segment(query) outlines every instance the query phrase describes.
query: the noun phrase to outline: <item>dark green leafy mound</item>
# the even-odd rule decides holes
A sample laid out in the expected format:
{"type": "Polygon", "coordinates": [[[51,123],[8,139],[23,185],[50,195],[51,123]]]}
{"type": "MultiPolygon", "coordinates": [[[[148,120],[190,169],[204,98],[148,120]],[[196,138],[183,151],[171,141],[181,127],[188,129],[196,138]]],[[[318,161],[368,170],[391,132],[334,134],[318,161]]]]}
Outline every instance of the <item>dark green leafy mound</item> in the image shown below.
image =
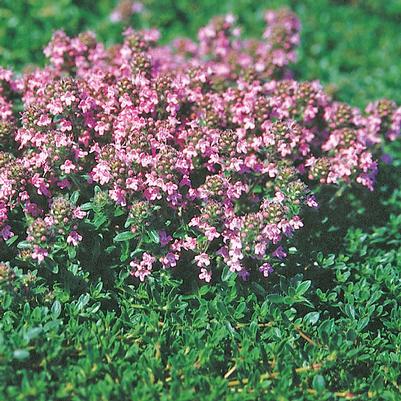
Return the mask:
{"type": "Polygon", "coordinates": [[[102,288],[101,283],[87,285],[79,297],[64,289],[44,285],[39,278],[16,271],[13,286],[7,286],[7,278],[3,281],[1,295],[0,353],[2,360],[0,375],[8,385],[0,394],[1,399],[32,400],[81,399],[90,400],[137,399],[233,399],[250,400],[260,397],[267,400],[288,399],[294,400],[369,399],[396,400],[401,383],[399,379],[399,361],[401,308],[401,255],[400,238],[401,220],[399,216],[401,192],[396,190],[388,203],[392,213],[388,224],[378,227],[370,235],[358,228],[349,229],[340,253],[326,256],[318,254],[314,263],[303,269],[295,267],[292,277],[283,277],[266,290],[256,284],[250,289],[229,278],[217,287],[203,286],[196,294],[182,292],[180,285],[163,274],[137,289],[129,288],[119,285],[112,291],[102,288]]]}

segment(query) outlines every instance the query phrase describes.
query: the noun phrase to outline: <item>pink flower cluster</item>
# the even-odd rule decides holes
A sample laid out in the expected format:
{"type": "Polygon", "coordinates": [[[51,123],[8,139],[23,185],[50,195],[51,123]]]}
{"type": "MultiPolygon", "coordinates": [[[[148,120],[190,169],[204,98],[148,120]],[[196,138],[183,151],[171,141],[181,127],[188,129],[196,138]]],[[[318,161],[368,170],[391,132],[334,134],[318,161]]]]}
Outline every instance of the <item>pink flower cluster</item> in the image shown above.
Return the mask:
{"type": "MultiPolygon", "coordinates": [[[[295,60],[295,52],[299,39],[299,21],[290,11],[284,10],[266,13],[267,26],[261,41],[242,40],[233,15],[217,18],[199,32],[199,41],[179,40],[168,46],[157,46],[158,32],[154,30],[138,32],[128,29],[121,44],[107,48],[88,32],[72,39],[62,32],[56,32],[45,50],[51,64],[14,80],[10,71],[0,70],[0,237],[9,240],[25,220],[27,247],[20,256],[40,263],[53,252],[55,240],[75,246],[83,239],[78,226],[86,214],[70,201],[70,195],[78,189],[83,203],[88,201],[96,184],[100,193],[126,212],[126,224],[134,235],[130,240],[132,274],[143,281],[155,267],[196,266],[199,278],[209,283],[214,271],[226,266],[245,280],[253,270],[267,277],[286,255],[286,240],[302,227],[302,207],[318,207],[311,190],[322,184],[359,183],[373,190],[377,164],[372,154],[384,139],[394,140],[401,131],[401,109],[387,99],[369,105],[365,112],[331,99],[317,82],[297,82],[291,78],[289,64],[295,60]],[[13,101],[20,97],[24,108],[19,122],[14,116],[13,101]],[[155,233],[153,242],[143,240],[149,232],[155,233]]],[[[119,224],[111,222],[110,228],[117,234],[122,231],[119,224]]]]}

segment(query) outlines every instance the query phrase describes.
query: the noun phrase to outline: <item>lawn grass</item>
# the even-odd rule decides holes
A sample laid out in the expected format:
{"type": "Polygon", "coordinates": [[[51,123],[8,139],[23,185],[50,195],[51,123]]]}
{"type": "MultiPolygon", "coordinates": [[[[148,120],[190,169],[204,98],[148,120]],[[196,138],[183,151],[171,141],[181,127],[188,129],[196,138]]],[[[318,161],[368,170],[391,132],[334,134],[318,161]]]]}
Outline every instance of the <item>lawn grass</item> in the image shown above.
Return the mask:
{"type": "MultiPolygon", "coordinates": [[[[28,273],[17,269],[3,277],[0,286],[0,400],[228,400],[399,400],[401,396],[401,202],[401,146],[395,142],[388,150],[395,160],[392,166],[382,166],[375,193],[356,189],[335,200],[331,188],[322,194],[321,209],[306,218],[306,227],[296,245],[298,252],[267,282],[240,283],[225,271],[219,284],[194,288],[166,272],[160,272],[140,286],[127,286],[124,275],[111,272],[105,280],[91,275],[78,282],[66,276],[61,284],[34,272],[28,273]]],[[[192,34],[213,15],[233,8],[250,36],[262,32],[262,9],[281,4],[292,5],[303,22],[302,46],[295,70],[298,79],[320,79],[338,98],[360,106],[384,96],[401,101],[399,79],[401,71],[400,9],[396,0],[381,8],[374,0],[347,2],[321,0],[256,2],[248,0],[214,2],[207,0],[194,4],[183,0],[161,2],[147,1],[148,12],[142,24],[159,26],[167,39],[182,35],[192,34]]],[[[53,1],[28,2],[26,10],[7,0],[0,5],[1,63],[21,69],[27,62],[42,63],[38,50],[51,34],[51,30],[62,25],[72,34],[88,26],[110,41],[117,40],[121,26],[111,26],[108,20],[112,1],[101,0],[95,8],[82,1],[83,10],[70,0],[60,1],[60,11],[43,12],[53,1]],[[9,42],[13,31],[17,42],[9,42]]]]}

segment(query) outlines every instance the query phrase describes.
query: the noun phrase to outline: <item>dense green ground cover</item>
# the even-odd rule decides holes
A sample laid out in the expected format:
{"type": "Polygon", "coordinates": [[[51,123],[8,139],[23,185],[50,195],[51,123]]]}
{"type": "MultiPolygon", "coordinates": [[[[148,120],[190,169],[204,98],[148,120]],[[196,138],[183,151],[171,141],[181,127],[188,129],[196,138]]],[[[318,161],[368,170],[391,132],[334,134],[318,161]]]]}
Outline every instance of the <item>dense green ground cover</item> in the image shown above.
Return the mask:
{"type": "MultiPolygon", "coordinates": [[[[307,227],[298,238],[296,258],[288,260],[285,266],[265,284],[243,285],[225,273],[219,285],[189,288],[163,271],[139,287],[127,287],[123,277],[104,276],[102,281],[94,275],[78,283],[66,276],[61,283],[34,273],[15,271],[15,277],[2,277],[0,287],[0,399],[29,400],[218,400],[335,400],[348,399],[401,400],[401,188],[401,147],[395,143],[388,151],[394,156],[394,166],[382,166],[375,193],[356,190],[335,199],[331,190],[321,194],[323,207],[306,221],[307,227]]],[[[330,86],[337,97],[359,106],[384,95],[401,102],[399,79],[401,75],[401,39],[398,27],[401,9],[397,0],[386,2],[386,7],[377,1],[330,2],[326,0],[297,2],[285,1],[254,2],[249,0],[216,2],[207,0],[198,3],[178,1],[147,1],[148,13],[132,22],[161,27],[167,38],[194,33],[211,15],[233,9],[251,36],[262,32],[262,10],[271,5],[292,4],[303,22],[302,46],[296,70],[299,79],[319,79],[330,86]]],[[[111,42],[119,35],[122,25],[112,25],[108,19],[112,5],[110,0],[96,2],[50,1],[28,1],[26,8],[7,0],[0,4],[0,64],[21,67],[29,62],[41,62],[38,50],[50,37],[52,29],[64,26],[72,34],[89,26],[111,42]]]]}

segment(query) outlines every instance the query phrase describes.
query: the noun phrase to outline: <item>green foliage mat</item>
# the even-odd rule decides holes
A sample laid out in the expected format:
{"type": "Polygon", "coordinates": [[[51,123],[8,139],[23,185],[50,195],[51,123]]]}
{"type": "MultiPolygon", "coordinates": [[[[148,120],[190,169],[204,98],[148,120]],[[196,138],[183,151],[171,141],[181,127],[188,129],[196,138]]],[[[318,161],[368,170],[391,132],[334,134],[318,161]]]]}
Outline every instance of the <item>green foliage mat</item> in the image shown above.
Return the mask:
{"type": "MultiPolygon", "coordinates": [[[[320,252],[297,265],[291,263],[265,287],[257,283],[243,285],[228,274],[223,275],[221,284],[190,291],[164,273],[137,288],[126,287],[118,278],[113,289],[103,288],[102,283],[90,282],[81,290],[69,291],[56,285],[49,288],[40,278],[17,271],[12,286],[3,285],[1,293],[0,354],[0,384],[0,399],[29,400],[218,400],[323,400],[350,399],[399,400],[400,389],[401,303],[401,191],[397,188],[388,200],[379,202],[389,217],[388,222],[367,233],[360,228],[349,228],[337,254],[324,254],[320,252]]],[[[316,247],[328,232],[312,232],[301,241],[311,242],[316,247]]],[[[339,240],[341,228],[331,234],[339,240]]]]}
{"type": "MultiPolygon", "coordinates": [[[[329,190],[325,195],[328,201],[319,212],[325,219],[312,215],[307,221],[307,229],[298,240],[297,249],[303,251],[303,259],[291,260],[265,284],[242,285],[225,272],[219,285],[188,288],[164,272],[136,288],[123,285],[124,277],[100,281],[94,277],[79,283],[65,279],[63,285],[41,278],[39,274],[14,271],[2,279],[0,286],[0,400],[178,400],[401,400],[401,178],[401,148],[394,144],[390,150],[395,159],[394,166],[382,167],[376,193],[355,191],[336,200],[329,190]]],[[[303,25],[302,46],[296,72],[300,79],[318,78],[330,86],[339,98],[360,106],[378,97],[387,96],[400,102],[401,46],[399,25],[401,9],[397,0],[386,2],[386,8],[377,1],[252,1],[192,2],[180,0],[160,2],[147,0],[148,13],[143,17],[142,24],[160,27],[167,39],[180,35],[192,34],[214,14],[233,9],[251,36],[262,31],[262,10],[272,5],[291,4],[301,17],[303,25]]],[[[110,42],[117,40],[122,25],[111,25],[108,18],[113,2],[102,0],[97,2],[64,0],[57,2],[43,0],[22,2],[3,0],[0,5],[0,64],[21,67],[28,62],[41,62],[38,51],[50,37],[52,29],[63,26],[72,34],[90,26],[110,42]]]]}

